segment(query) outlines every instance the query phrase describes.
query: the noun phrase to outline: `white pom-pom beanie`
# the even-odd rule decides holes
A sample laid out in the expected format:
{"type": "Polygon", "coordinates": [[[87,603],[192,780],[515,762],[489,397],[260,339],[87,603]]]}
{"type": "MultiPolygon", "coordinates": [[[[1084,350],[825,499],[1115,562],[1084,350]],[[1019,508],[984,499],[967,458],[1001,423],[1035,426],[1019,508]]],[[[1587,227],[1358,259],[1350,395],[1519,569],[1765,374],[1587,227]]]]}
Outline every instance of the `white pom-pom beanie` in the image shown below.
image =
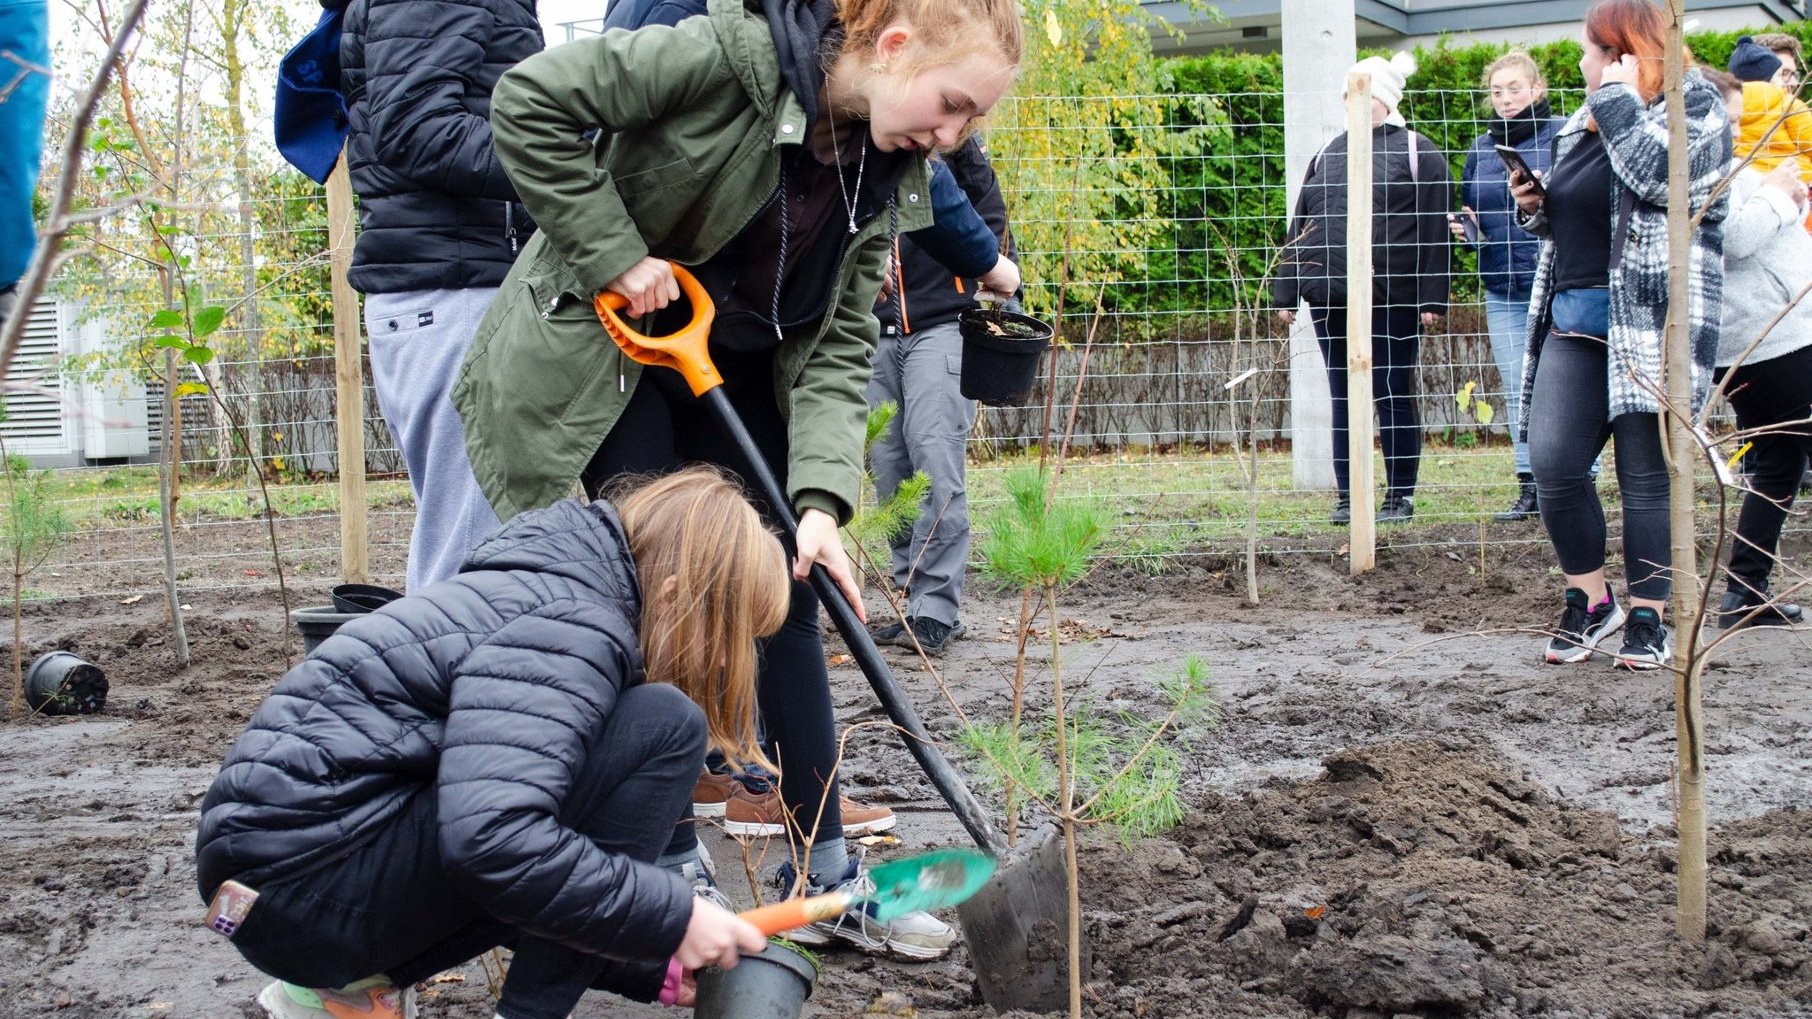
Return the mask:
{"type": "Polygon", "coordinates": [[[1367,57],[1357,62],[1351,70],[1370,73],[1372,80],[1372,95],[1394,113],[1400,104],[1407,78],[1417,70],[1417,63],[1412,54],[1400,50],[1387,60],[1377,56],[1367,57]]]}

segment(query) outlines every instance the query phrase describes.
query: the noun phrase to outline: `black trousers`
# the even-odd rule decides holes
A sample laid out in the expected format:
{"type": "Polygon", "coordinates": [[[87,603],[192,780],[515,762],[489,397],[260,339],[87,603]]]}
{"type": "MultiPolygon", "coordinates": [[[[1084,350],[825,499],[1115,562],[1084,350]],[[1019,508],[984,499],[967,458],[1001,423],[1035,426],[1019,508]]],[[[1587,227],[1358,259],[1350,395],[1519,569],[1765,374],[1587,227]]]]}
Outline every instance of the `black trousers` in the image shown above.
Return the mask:
{"type": "MultiPolygon", "coordinates": [[[[1373,397],[1379,420],[1379,436],[1384,458],[1388,496],[1412,496],[1416,488],[1422,442],[1416,391],[1416,371],[1419,360],[1419,312],[1414,305],[1380,305],[1373,308],[1373,397]]],[[[1332,399],[1333,459],[1338,489],[1344,498],[1350,493],[1348,453],[1349,414],[1347,388],[1346,304],[1310,306],[1311,317],[1327,371],[1332,399]]]]}
{"type": "Polygon", "coordinates": [[[1609,422],[1608,347],[1603,339],[1554,333],[1542,345],[1528,415],[1531,465],[1537,485],[1541,516],[1563,572],[1575,575],[1588,574],[1604,567],[1608,524],[1591,469],[1610,437],[1616,436],[1615,457],[1622,507],[1624,557],[1630,596],[1664,601],[1671,593],[1671,545],[1669,521],[1669,480],[1656,413],[1626,413],[1609,422]]]}
{"type": "MultiPolygon", "coordinates": [[[[818,817],[815,844],[843,837],[838,785],[834,780],[838,739],[821,628],[819,599],[809,583],[793,581],[788,616],[780,631],[762,642],[758,679],[758,701],[766,746],[781,771],[780,792],[783,803],[808,831],[818,817]]],[[[747,480],[749,467],[712,412],[692,394],[676,370],[647,367],[623,414],[581,476],[587,491],[595,496],[603,485],[622,474],[662,473],[696,461],[720,466],[747,480]]],[[[723,391],[738,412],[784,492],[788,453],[788,426],[774,400],[772,352],[742,352],[719,349],[714,343],[710,353],[724,381],[723,391]]],[[[750,499],[772,524],[777,518],[751,482],[746,485],[750,499]]]]}
{"type": "MultiPolygon", "coordinates": [[[[516,950],[497,1011],[507,1019],[564,1019],[592,986],[649,999],[658,992],[667,964],[666,958],[624,962],[589,954],[527,934],[486,913],[447,874],[438,845],[436,790],[425,786],[374,838],[302,874],[268,883],[233,941],[250,963],[275,977],[306,987],[335,988],[381,973],[405,987],[502,945],[516,950]]],[[[691,793],[704,758],[705,726],[702,711],[673,686],[643,685],[624,691],[562,809],[562,822],[604,849],[652,864],[689,808],[691,793]]]]}
{"type": "MultiPolygon", "coordinates": [[[[1812,345],[1766,361],[1738,366],[1726,390],[1740,429],[1748,430],[1780,426],[1779,430],[1754,437],[1745,458],[1751,490],[1743,499],[1729,561],[1728,589],[1734,593],[1766,590],[1784,523],[1812,453],[1812,425],[1804,423],[1812,414],[1812,345]]],[[[1721,379],[1728,371],[1720,369],[1717,376],[1721,379]]]]}

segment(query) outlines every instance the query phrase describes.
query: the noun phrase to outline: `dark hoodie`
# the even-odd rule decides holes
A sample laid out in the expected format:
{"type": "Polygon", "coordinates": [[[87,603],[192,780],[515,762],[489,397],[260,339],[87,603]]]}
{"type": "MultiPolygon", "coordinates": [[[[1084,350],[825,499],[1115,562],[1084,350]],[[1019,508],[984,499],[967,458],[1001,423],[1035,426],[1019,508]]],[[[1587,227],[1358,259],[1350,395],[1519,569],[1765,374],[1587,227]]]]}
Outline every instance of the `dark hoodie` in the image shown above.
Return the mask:
{"type": "Polygon", "coordinates": [[[204,902],[230,877],[257,888],[373,838],[417,796],[436,795],[444,864],[488,914],[519,929],[597,954],[665,960],[678,947],[691,913],[690,887],[674,873],[604,850],[562,823],[559,811],[623,689],[644,681],[637,632],[641,593],[621,525],[610,505],[567,500],[519,515],[470,555],[463,573],[349,622],[280,680],[232,747],[203,800],[196,846],[198,887],[204,902]],[[636,932],[632,952],[615,943],[623,930],[636,932]]]}

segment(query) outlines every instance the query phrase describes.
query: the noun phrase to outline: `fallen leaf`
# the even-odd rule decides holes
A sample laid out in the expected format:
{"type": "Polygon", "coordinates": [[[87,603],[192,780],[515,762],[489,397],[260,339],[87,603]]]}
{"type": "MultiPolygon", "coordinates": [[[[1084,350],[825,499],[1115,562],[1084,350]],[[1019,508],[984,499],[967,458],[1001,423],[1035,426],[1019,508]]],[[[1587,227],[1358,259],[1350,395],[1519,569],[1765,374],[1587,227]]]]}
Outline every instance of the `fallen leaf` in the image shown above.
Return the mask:
{"type": "Polygon", "coordinates": [[[454,972],[444,972],[433,977],[427,982],[430,984],[462,984],[467,980],[463,974],[454,972]]]}
{"type": "Polygon", "coordinates": [[[258,577],[262,576],[261,572],[255,569],[243,569],[242,574],[248,577],[258,577]]]}
{"type": "Polygon", "coordinates": [[[897,836],[886,834],[876,834],[862,837],[855,840],[860,846],[869,847],[900,844],[901,840],[897,836]]]}
{"type": "Polygon", "coordinates": [[[135,604],[144,599],[143,593],[126,598],[117,603],[121,605],[130,605],[135,604]]]}
{"type": "Polygon", "coordinates": [[[192,606],[188,604],[180,604],[180,609],[184,611],[192,611],[192,606]]]}
{"type": "Polygon", "coordinates": [[[1338,547],[1336,554],[1338,556],[1347,556],[1350,552],[1350,546],[1344,542],[1338,547]]]}
{"type": "Polygon", "coordinates": [[[1310,919],[1319,921],[1324,918],[1327,912],[1327,907],[1324,905],[1316,905],[1305,909],[1305,915],[1310,919]]]}
{"type": "Polygon", "coordinates": [[[852,656],[848,654],[837,654],[829,657],[827,664],[834,667],[846,664],[852,661],[852,656]]]}

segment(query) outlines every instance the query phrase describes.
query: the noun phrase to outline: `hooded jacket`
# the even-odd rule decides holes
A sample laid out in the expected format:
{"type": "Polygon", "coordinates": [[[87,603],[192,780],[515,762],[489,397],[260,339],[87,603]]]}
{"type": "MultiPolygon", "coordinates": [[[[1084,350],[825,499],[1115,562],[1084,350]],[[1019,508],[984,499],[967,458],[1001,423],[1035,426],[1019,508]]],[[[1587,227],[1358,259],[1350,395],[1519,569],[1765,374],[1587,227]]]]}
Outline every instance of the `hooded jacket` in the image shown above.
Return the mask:
{"type": "MultiPolygon", "coordinates": [[[[614,31],[547,50],[504,75],[497,90],[494,129],[498,150],[542,228],[520,257],[480,326],[453,390],[475,476],[501,518],[565,497],[628,403],[643,369],[609,341],[592,306],[604,285],[650,254],[693,266],[708,261],[741,233],[777,192],[782,158],[810,135],[802,105],[782,76],[768,22],[740,0],[709,0],[709,15],[629,33],[614,31]],[[594,142],[580,140],[585,128],[597,129],[594,142]]],[[[924,157],[908,154],[889,177],[872,164],[857,202],[858,231],[835,238],[839,249],[827,267],[828,303],[822,314],[786,330],[773,355],[775,404],[787,420],[787,496],[798,511],[816,507],[846,522],[860,490],[870,360],[879,329],[873,310],[888,255],[890,226],[909,232],[931,224],[924,157]]]]}
{"type": "Polygon", "coordinates": [[[504,71],[544,47],[534,0],[349,0],[341,39],[342,89],[349,101],[348,169],[359,204],[360,227],[348,280],[366,294],[498,286],[535,228],[494,150],[489,117],[493,89],[504,71]]]}
{"type": "MultiPolygon", "coordinates": [[[[1373,302],[1378,305],[1414,305],[1420,312],[1445,313],[1450,294],[1451,238],[1445,217],[1452,207],[1451,176],[1445,159],[1431,141],[1418,137],[1416,145],[1417,171],[1411,176],[1410,130],[1388,122],[1373,128],[1373,302]]],[[[1347,136],[1343,131],[1322,150],[1311,165],[1300,191],[1273,286],[1278,308],[1293,311],[1301,300],[1322,307],[1346,301],[1347,179],[1347,136]]]]}
{"type": "Polygon", "coordinates": [[[523,930],[593,954],[650,960],[651,977],[679,944],[691,915],[691,889],[677,874],[602,849],[561,822],[560,808],[622,690],[644,681],[637,634],[641,595],[622,525],[608,504],[566,500],[516,519],[470,555],[463,573],[349,622],[279,681],[232,747],[203,800],[196,844],[198,885],[204,902],[230,877],[256,888],[372,838],[416,796],[436,796],[445,866],[489,914],[523,930]]]}
{"type": "MultiPolygon", "coordinates": [[[[935,219],[932,225],[906,235],[954,274],[967,278],[979,277],[994,268],[1001,251],[992,220],[975,207],[944,161],[932,161],[930,187],[935,219]]],[[[653,25],[672,26],[687,18],[707,14],[706,0],[615,0],[604,21],[604,29],[620,28],[631,31],[653,25]]],[[[789,83],[802,84],[796,71],[788,71],[789,83]]]]}

